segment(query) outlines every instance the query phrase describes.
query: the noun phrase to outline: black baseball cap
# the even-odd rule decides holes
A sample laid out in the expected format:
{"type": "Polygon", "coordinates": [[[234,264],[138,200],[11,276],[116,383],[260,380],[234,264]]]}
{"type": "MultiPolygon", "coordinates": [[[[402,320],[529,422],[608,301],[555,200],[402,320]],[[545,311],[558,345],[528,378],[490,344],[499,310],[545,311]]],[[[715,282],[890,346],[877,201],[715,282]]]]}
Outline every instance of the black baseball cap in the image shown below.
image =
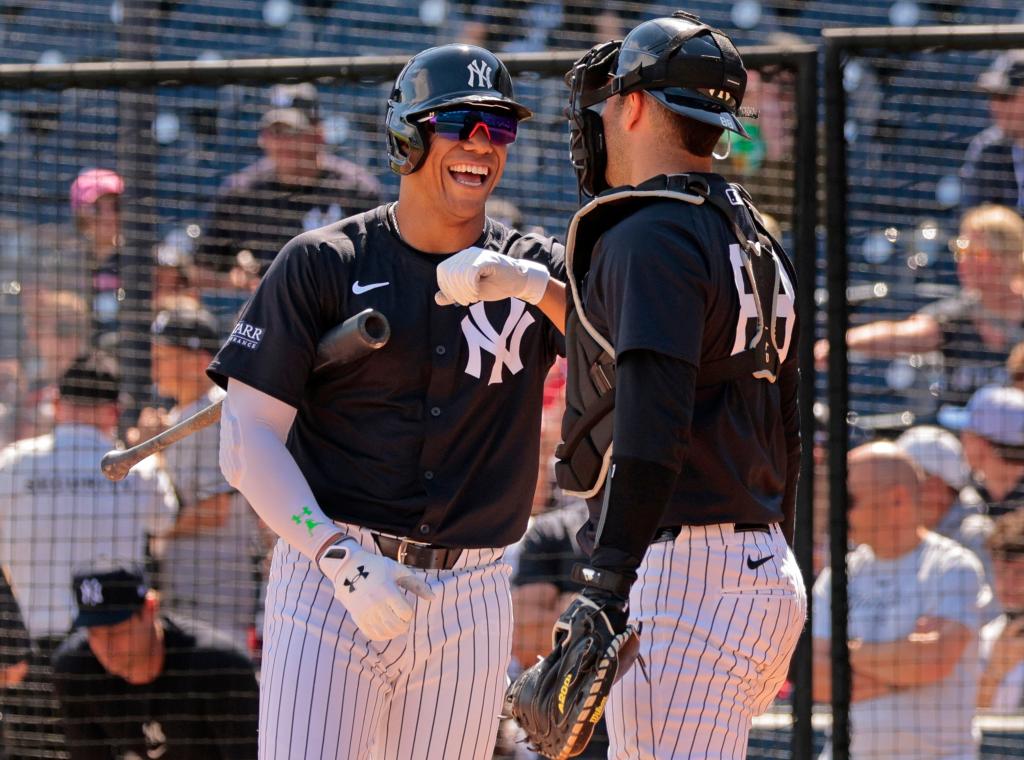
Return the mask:
{"type": "Polygon", "coordinates": [[[97,404],[118,402],[120,379],[116,361],[109,355],[99,351],[92,351],[77,356],[59,380],[58,387],[60,397],[77,403],[97,404]]]}
{"type": "Polygon", "coordinates": [[[979,88],[991,94],[1008,94],[1024,86],[1024,49],[1009,51],[998,56],[988,70],[979,75],[978,84],[979,88]]]}
{"type": "Polygon", "coordinates": [[[84,572],[75,574],[73,578],[73,591],[78,609],[78,613],[73,622],[73,627],[109,626],[125,621],[142,608],[149,587],[140,572],[126,568],[118,568],[113,570],[98,572],[84,572]]]}
{"type": "Polygon", "coordinates": [[[151,325],[151,334],[153,342],[192,350],[205,350],[211,353],[216,353],[220,347],[221,339],[216,319],[209,311],[202,309],[177,308],[159,312],[151,325]]]}

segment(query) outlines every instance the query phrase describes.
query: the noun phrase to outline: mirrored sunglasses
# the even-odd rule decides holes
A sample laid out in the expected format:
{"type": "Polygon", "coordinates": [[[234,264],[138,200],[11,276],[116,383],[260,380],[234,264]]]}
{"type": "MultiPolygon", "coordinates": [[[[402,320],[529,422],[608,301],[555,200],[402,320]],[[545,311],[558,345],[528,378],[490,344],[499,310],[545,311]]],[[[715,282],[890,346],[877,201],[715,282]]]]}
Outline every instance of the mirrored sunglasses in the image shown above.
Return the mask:
{"type": "Polygon", "coordinates": [[[508,145],[516,140],[518,121],[514,116],[475,110],[456,110],[436,113],[426,119],[436,134],[446,139],[462,141],[471,139],[479,131],[483,131],[493,145],[508,145]]]}

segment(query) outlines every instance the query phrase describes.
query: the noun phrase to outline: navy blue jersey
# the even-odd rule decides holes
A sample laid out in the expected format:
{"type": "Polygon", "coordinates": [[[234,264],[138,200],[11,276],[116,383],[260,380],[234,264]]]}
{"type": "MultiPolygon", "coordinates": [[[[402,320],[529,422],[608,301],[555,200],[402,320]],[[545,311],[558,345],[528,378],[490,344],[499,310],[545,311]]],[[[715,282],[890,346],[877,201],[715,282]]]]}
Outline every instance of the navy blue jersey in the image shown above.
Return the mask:
{"type": "MultiPolygon", "coordinates": [[[[525,531],[536,481],[543,382],[557,354],[564,351],[562,336],[538,308],[516,299],[461,306],[436,306],[436,266],[447,256],[421,253],[406,245],[389,225],[386,205],[295,238],[280,252],[242,314],[237,327],[210,367],[210,376],[223,387],[231,376],[298,409],[288,446],[324,512],[333,519],[449,547],[499,547],[515,542],[525,531]],[[328,329],[370,306],[388,318],[392,334],[387,346],[350,364],[312,371],[317,342],[328,329]]],[[[557,277],[562,277],[563,247],[551,238],[523,235],[488,219],[479,247],[546,263],[557,277]]]]}
{"type": "MultiPolygon", "coordinates": [[[[757,329],[755,298],[741,261],[739,244],[722,214],[711,206],[666,200],[651,202],[604,233],[595,245],[584,296],[586,311],[596,329],[610,339],[618,357],[632,350],[652,351],[683,361],[695,367],[746,350],[757,329]]],[[[691,441],[662,523],[666,525],[735,522],[781,522],[784,516],[783,501],[795,482],[791,454],[798,445],[796,324],[793,281],[784,272],[779,294],[776,336],[783,364],[776,384],[746,376],[724,384],[697,388],[691,428],[691,441]]],[[[719,175],[707,174],[713,192],[723,193],[724,181],[719,175]]],[[[615,393],[631,392],[619,385],[615,393]]]]}

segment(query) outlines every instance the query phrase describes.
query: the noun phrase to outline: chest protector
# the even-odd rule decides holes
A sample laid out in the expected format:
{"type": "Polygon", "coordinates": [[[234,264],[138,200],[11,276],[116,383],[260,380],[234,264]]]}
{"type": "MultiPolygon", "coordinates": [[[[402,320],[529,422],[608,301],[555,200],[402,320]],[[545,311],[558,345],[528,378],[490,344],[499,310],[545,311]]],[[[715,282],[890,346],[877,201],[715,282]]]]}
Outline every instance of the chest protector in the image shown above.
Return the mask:
{"type": "Polygon", "coordinates": [[[661,175],[635,187],[616,188],[601,194],[580,209],[569,224],[566,247],[566,268],[571,297],[567,307],[566,336],[568,367],[566,409],[562,424],[562,442],[556,449],[556,481],[565,493],[587,499],[597,494],[604,482],[612,455],[615,372],[615,350],[608,339],[595,328],[587,316],[583,297],[594,245],[603,233],[649,203],[670,199],[695,205],[706,205],[723,216],[740,246],[743,266],[753,291],[757,315],[757,331],[745,351],[701,364],[696,383],[698,389],[726,383],[747,375],[769,382],[776,382],[780,364],[779,349],[776,338],[777,302],[783,266],[793,283],[796,277],[786,256],[777,254],[760,218],[744,188],[734,183],[714,192],[702,176],[661,175]]]}

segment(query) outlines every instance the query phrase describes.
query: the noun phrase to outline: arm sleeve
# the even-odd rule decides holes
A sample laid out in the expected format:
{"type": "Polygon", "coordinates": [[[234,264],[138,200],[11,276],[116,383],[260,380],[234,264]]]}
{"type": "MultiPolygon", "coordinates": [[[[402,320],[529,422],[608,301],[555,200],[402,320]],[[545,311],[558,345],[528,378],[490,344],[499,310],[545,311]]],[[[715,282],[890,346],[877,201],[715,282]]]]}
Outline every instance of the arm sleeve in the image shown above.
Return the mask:
{"type": "Polygon", "coordinates": [[[226,480],[240,491],[267,526],[288,543],[315,563],[321,549],[343,533],[324,513],[316,501],[306,479],[285,444],[296,413],[295,408],[239,381],[231,379],[222,410],[220,452],[220,465],[226,480]]]}
{"type": "Polygon", "coordinates": [[[611,570],[632,579],[661,521],[689,445],[697,372],[696,368],[684,360],[647,350],[631,350],[617,358],[612,469],[605,490],[605,499],[598,525],[591,560],[595,567],[611,570]]]}

